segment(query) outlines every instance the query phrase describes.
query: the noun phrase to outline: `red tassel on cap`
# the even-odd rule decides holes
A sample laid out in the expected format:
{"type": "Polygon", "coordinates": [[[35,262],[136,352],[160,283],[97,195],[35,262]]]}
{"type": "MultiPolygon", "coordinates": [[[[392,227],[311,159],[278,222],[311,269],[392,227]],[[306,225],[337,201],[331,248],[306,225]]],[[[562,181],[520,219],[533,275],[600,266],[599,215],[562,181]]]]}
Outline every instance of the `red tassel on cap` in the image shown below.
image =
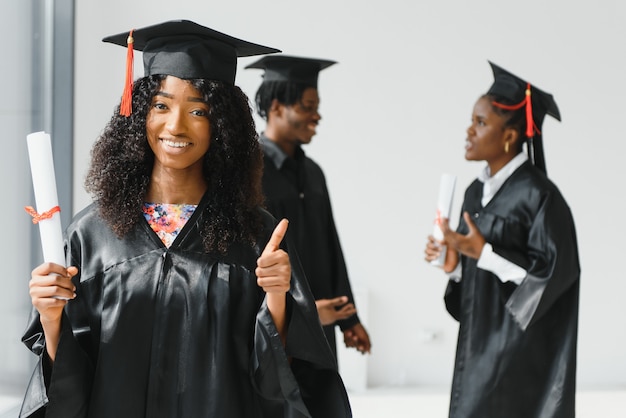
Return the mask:
{"type": "Polygon", "coordinates": [[[507,105],[500,103],[496,102],[492,102],[493,105],[502,109],[509,110],[517,110],[524,106],[525,106],[527,126],[526,131],[526,136],[531,139],[534,135],[535,130],[539,132],[534,122],[532,111],[531,88],[530,83],[527,83],[527,88],[525,92],[525,98],[519,103],[515,105],[507,105]]]}
{"type": "Polygon", "coordinates": [[[132,36],[134,29],[130,31],[127,41],[127,49],[126,72],[125,84],[120,107],[120,114],[127,117],[131,115],[132,111],[132,93],[133,87],[134,65],[134,50],[133,46],[134,40],[132,36]]]}
{"type": "Polygon", "coordinates": [[[535,129],[532,113],[531,87],[530,84],[527,84],[527,88],[525,92],[526,108],[527,131],[526,132],[527,137],[530,138],[534,136],[534,127],[535,129]]]}

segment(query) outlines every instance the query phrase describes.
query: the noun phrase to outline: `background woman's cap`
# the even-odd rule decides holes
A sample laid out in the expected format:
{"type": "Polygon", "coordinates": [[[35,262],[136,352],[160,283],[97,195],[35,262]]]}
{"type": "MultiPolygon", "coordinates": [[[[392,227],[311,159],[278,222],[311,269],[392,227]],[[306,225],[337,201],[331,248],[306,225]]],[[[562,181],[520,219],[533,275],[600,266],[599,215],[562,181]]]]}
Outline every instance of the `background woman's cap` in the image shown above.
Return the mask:
{"type": "Polygon", "coordinates": [[[527,144],[528,155],[533,164],[545,173],[547,172],[543,147],[543,141],[541,127],[546,114],[551,116],[560,121],[561,119],[560,113],[552,95],[543,91],[526,81],[489,61],[493,72],[494,82],[486,94],[493,95],[496,99],[491,103],[497,107],[507,110],[513,110],[524,109],[526,120],[526,129],[525,134],[528,139],[527,144]]]}
{"type": "Polygon", "coordinates": [[[264,69],[263,82],[272,81],[286,81],[304,83],[317,87],[318,76],[320,71],[336,63],[336,61],[283,55],[264,56],[255,62],[246,66],[246,69],[264,69]]]}
{"type": "Polygon", "coordinates": [[[538,88],[508,71],[489,61],[494,77],[494,82],[487,93],[498,97],[507,99],[513,104],[522,102],[525,98],[527,86],[530,84],[531,89],[532,107],[535,120],[543,120],[546,113],[560,121],[561,119],[560,113],[556,103],[552,95],[543,91],[538,88]]]}
{"type": "MultiPolygon", "coordinates": [[[[234,84],[238,57],[258,55],[280,52],[280,50],[239,39],[187,20],[174,20],[134,30],[130,33],[133,41],[132,48],[143,52],[144,72],[145,76],[156,74],[170,75],[185,79],[200,78],[222,81],[234,84]]],[[[128,47],[129,31],[106,37],[102,41],[128,47]]]]}

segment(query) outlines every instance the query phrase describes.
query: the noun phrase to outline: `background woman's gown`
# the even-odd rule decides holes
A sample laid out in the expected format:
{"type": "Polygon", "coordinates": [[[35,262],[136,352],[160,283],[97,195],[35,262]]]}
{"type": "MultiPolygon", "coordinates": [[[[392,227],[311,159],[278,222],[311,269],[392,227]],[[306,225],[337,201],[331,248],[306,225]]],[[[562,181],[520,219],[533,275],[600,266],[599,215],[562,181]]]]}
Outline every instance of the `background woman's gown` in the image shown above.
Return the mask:
{"type": "MultiPolygon", "coordinates": [[[[467,211],[495,252],[525,269],[527,275],[519,286],[509,282],[503,283],[489,271],[477,268],[477,260],[462,256],[462,279],[459,283],[450,280],[445,297],[447,309],[460,324],[450,407],[450,417],[505,418],[557,417],[572,418],[575,414],[576,353],[580,271],[575,228],[570,210],[556,186],[527,161],[515,171],[485,207],[481,205],[482,183],[477,180],[467,188],[462,211],[467,211]]],[[[469,230],[462,218],[458,230],[465,235],[469,230]]]]}

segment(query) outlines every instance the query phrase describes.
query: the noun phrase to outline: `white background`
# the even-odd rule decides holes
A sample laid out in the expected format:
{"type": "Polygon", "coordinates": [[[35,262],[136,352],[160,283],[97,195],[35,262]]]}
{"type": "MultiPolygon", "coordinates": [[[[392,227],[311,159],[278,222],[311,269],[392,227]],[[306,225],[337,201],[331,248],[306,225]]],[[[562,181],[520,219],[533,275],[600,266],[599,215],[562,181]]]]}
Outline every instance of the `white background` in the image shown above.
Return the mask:
{"type": "MultiPolygon", "coordinates": [[[[75,101],[75,212],[90,202],[82,187],[91,145],[109,119],[121,95],[126,52],[123,48],[99,42],[104,36],[172,19],[189,19],[237,37],[278,48],[287,54],[332,59],[340,63],[320,73],[320,87],[322,121],[314,141],[305,151],[325,169],[340,235],[353,285],[364,305],[364,321],[373,341],[372,355],[359,361],[367,365],[367,386],[448,386],[452,372],[457,325],[445,311],[442,300],[446,277],[422,259],[427,234],[431,233],[440,173],[449,171],[459,177],[453,212],[456,219],[463,191],[483,165],[464,161],[464,139],[473,104],[492,82],[488,59],[553,94],[561,110],[562,124],[548,117],[543,127],[548,174],[560,188],[572,209],[577,227],[582,270],[578,367],[579,387],[608,387],[626,384],[625,342],[626,292],[623,263],[625,227],[620,217],[625,206],[623,182],[625,178],[623,121],[626,108],[626,2],[616,1],[529,0],[522,2],[495,0],[454,1],[388,0],[383,2],[344,0],[295,1],[291,0],[168,1],[160,0],[82,0],[76,2],[75,101]]],[[[236,83],[252,98],[260,82],[261,71],[242,69],[255,58],[241,59],[236,83]]],[[[139,59],[136,65],[136,77],[143,75],[139,59]]]]}

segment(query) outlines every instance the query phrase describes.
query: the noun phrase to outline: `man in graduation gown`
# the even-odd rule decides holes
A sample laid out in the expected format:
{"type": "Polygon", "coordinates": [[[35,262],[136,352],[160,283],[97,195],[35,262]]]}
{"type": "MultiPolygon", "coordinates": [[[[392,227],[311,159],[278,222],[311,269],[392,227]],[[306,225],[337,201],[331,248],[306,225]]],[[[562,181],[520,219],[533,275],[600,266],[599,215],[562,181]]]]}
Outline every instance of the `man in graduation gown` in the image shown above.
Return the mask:
{"type": "Polygon", "coordinates": [[[348,347],[354,347],[362,353],[369,353],[371,345],[368,334],[358,317],[343,255],[333,217],[332,209],[324,173],[316,162],[306,156],[302,146],[309,143],[316,132],[316,127],[321,117],[318,111],[319,99],[317,86],[319,72],[335,63],[334,61],[282,55],[264,56],[245,68],[264,69],[263,81],[256,94],[257,111],[267,122],[266,129],[260,136],[264,157],[263,189],[268,210],[276,217],[289,219],[298,255],[315,299],[326,336],[333,350],[336,350],[335,325],[339,326],[344,335],[344,341],[348,347]]]}

